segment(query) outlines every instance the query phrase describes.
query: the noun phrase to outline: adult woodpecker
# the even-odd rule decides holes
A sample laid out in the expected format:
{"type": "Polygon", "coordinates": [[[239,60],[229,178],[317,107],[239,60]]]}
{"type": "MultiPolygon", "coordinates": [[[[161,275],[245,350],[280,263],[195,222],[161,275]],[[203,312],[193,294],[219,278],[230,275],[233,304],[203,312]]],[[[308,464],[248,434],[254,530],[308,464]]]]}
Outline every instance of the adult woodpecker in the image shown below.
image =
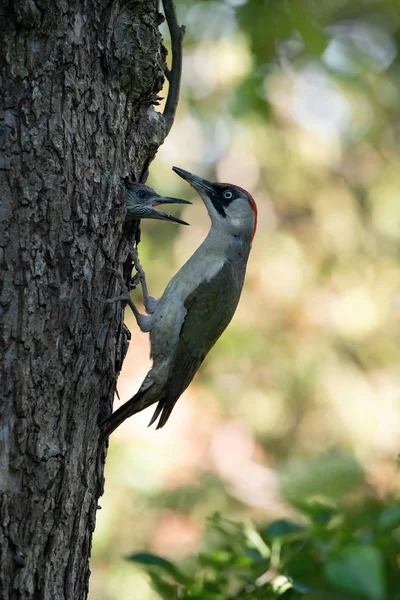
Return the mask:
{"type": "Polygon", "coordinates": [[[181,199],[162,196],[158,194],[155,190],[143,184],[142,183],[126,183],[126,198],[127,214],[126,221],[146,218],[164,220],[184,225],[188,225],[188,223],[178,218],[158,210],[154,207],[164,204],[191,204],[191,202],[181,199]]]}
{"type": "Polygon", "coordinates": [[[149,425],[153,424],[159,417],[157,429],[165,425],[176,402],[190,383],[207,354],[221,335],[233,317],[242,291],[248,258],[257,223],[257,208],[252,196],[239,186],[223,183],[212,183],[177,167],[173,167],[174,171],[193,186],[202,198],[211,219],[211,228],[205,240],[168,284],[160,300],[154,302],[151,315],[141,315],[135,306],[131,305],[141,331],[150,331],[152,367],[145,378],[138,392],[102,423],[101,440],[109,436],[126,418],[154,403],[159,402],[149,425]]]}

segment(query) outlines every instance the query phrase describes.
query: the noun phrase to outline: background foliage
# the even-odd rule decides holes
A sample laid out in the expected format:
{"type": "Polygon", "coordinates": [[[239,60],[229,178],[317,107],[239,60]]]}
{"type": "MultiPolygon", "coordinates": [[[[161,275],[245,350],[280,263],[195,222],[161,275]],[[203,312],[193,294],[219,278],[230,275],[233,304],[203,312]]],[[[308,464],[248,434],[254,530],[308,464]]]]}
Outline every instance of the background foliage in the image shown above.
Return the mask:
{"type": "MultiPolygon", "coordinates": [[[[400,432],[400,295],[399,291],[400,161],[398,142],[400,119],[399,4],[397,0],[236,0],[213,2],[178,1],[179,20],[186,24],[183,88],[177,122],[152,167],[150,184],[164,193],[194,200],[182,216],[191,223],[190,229],[143,221],[141,255],[153,294],[161,294],[165,284],[203,239],[209,226],[204,206],[189,187],[170,171],[173,164],[213,179],[235,183],[250,190],[259,206],[259,226],[249,263],[247,281],[236,317],[205,363],[194,383],[179,401],[165,430],[146,429],[150,414],[142,414],[128,421],[112,438],[106,472],[106,493],[99,513],[93,553],[92,600],[179,598],[286,598],[394,600],[400,598],[400,514],[397,460],[400,432]]],[[[134,339],[118,386],[123,402],[136,391],[149,366],[147,338],[126,315],[134,339]]]]}

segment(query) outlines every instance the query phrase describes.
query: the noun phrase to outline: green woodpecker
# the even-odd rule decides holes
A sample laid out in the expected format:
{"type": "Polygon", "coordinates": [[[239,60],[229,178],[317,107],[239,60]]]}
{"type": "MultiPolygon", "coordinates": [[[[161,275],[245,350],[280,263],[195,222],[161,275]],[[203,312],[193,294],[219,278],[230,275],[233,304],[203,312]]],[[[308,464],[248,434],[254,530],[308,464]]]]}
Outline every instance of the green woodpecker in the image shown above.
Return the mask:
{"type": "Polygon", "coordinates": [[[159,419],[157,428],[164,427],[176,402],[192,380],[207,354],[221,335],[233,317],[242,291],[248,258],[257,223],[257,210],[255,202],[250,194],[240,187],[225,183],[212,183],[177,167],[173,167],[174,171],[193,186],[202,198],[211,220],[211,228],[205,240],[168,284],[161,298],[151,303],[150,315],[141,315],[134,304],[130,304],[141,330],[150,333],[152,366],[137,393],[102,423],[102,439],[106,438],[128,417],[154,403],[159,403],[149,425],[159,419]]]}
{"type": "Polygon", "coordinates": [[[126,196],[127,215],[126,220],[132,220],[148,218],[153,219],[165,220],[179,224],[188,225],[185,221],[156,209],[156,206],[164,204],[191,204],[190,202],[181,199],[162,196],[158,194],[155,190],[141,183],[127,183],[126,186],[127,191],[126,196]]]}

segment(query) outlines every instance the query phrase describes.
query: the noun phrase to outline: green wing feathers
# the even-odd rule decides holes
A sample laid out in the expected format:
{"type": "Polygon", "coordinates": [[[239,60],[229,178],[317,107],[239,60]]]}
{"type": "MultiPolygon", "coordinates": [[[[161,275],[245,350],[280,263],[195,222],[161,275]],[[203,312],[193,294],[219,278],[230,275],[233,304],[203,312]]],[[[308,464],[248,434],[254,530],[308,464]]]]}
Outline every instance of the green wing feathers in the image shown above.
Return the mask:
{"type": "Polygon", "coordinates": [[[151,422],[152,423],[161,415],[157,428],[161,428],[167,421],[177,400],[190,383],[204,359],[230,322],[235,312],[240,296],[243,281],[237,281],[232,263],[226,261],[223,266],[213,279],[201,283],[187,298],[184,303],[187,313],[181,331],[170,374],[170,379],[168,383],[168,394],[160,400],[151,422]]]}

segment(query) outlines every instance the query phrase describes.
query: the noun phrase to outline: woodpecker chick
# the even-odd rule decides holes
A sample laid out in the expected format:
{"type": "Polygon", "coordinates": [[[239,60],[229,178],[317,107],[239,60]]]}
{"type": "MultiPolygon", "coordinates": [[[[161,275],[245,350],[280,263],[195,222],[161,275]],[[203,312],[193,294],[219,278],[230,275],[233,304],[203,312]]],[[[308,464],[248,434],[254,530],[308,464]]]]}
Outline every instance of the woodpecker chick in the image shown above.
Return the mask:
{"type": "MultiPolygon", "coordinates": [[[[163,196],[159,194],[153,189],[141,183],[128,182],[126,185],[126,203],[127,211],[126,222],[146,218],[163,220],[185,225],[189,225],[188,223],[178,218],[158,210],[155,207],[162,204],[191,204],[191,202],[182,199],[163,196]]],[[[138,255],[137,244],[135,248],[132,240],[129,241],[130,255],[130,259],[128,263],[128,277],[130,277],[132,266],[132,260],[138,274],[130,281],[132,287],[136,287],[136,279],[138,276],[143,292],[143,299],[146,311],[151,315],[154,311],[158,301],[155,298],[149,295],[144,271],[140,264],[138,255]]],[[[130,296],[129,292],[126,290],[122,295],[109,299],[105,302],[110,303],[118,301],[124,301],[128,303],[132,310],[140,327],[146,330],[146,316],[140,315],[130,296]]],[[[125,281],[122,286],[125,287],[125,281]]]]}
{"type": "Polygon", "coordinates": [[[179,168],[173,167],[174,171],[193,186],[202,198],[211,220],[211,228],[205,240],[168,284],[153,313],[149,316],[135,314],[140,328],[150,332],[152,366],[137,393],[102,424],[101,440],[105,439],[128,417],[154,403],[159,402],[149,425],[159,418],[157,429],[165,425],[176,402],[192,380],[207,354],[221,335],[233,317],[240,297],[244,281],[247,262],[257,223],[257,208],[252,196],[242,188],[231,184],[210,182],[179,168]]]}
{"type": "Polygon", "coordinates": [[[164,220],[184,225],[188,225],[188,223],[178,218],[156,209],[156,206],[164,204],[191,204],[191,202],[181,199],[162,196],[158,194],[155,190],[141,183],[130,183],[126,184],[127,190],[126,197],[127,215],[126,220],[133,220],[146,218],[164,220]]]}

